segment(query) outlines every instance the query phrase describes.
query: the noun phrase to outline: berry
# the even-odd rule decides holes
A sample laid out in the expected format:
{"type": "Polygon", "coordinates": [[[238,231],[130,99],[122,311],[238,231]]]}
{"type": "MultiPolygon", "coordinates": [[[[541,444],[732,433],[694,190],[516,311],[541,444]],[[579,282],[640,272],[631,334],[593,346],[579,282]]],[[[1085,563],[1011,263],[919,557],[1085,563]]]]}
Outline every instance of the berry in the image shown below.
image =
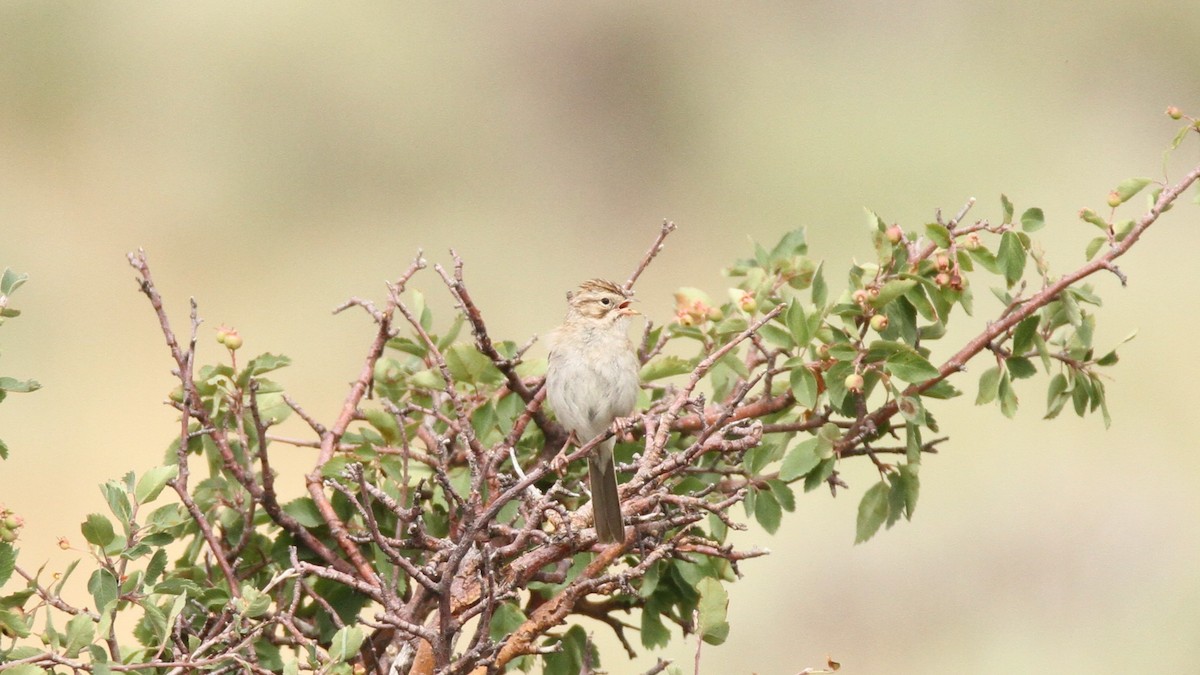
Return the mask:
{"type": "Polygon", "coordinates": [[[890,243],[895,244],[899,244],[903,239],[903,230],[897,225],[893,224],[885,230],[885,234],[890,243]]]}
{"type": "Polygon", "coordinates": [[[950,265],[950,260],[949,255],[943,252],[939,252],[934,260],[938,269],[943,271],[949,269],[950,265]]]}
{"type": "Polygon", "coordinates": [[[939,272],[935,278],[935,283],[939,286],[946,286],[950,284],[951,279],[950,275],[946,272],[939,272]]]}
{"type": "Polygon", "coordinates": [[[844,383],[845,387],[850,391],[857,393],[862,391],[864,384],[864,379],[862,375],[857,373],[853,373],[845,378],[844,383]]]}
{"type": "Polygon", "coordinates": [[[1175,106],[1171,106],[1166,109],[1166,114],[1172,119],[1177,120],[1181,119],[1182,115],[1181,110],[1175,106]]]}
{"type": "Polygon", "coordinates": [[[1110,192],[1107,198],[1107,204],[1111,207],[1115,208],[1121,205],[1122,201],[1121,197],[1115,190],[1110,192]]]}
{"type": "Polygon", "coordinates": [[[871,317],[870,322],[871,328],[877,332],[881,332],[885,330],[889,324],[889,320],[887,316],[883,314],[877,314],[871,317]]]}

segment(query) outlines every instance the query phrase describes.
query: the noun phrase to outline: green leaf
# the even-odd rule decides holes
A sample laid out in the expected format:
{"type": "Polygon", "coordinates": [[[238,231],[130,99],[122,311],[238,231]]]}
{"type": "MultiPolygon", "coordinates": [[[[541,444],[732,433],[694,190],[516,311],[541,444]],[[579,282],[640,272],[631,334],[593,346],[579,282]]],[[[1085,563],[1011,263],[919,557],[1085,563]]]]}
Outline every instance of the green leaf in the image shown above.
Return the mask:
{"type": "Polygon", "coordinates": [[[0,390],[8,392],[21,393],[27,393],[41,389],[41,384],[34,380],[20,380],[10,377],[0,377],[0,390]]]}
{"type": "Polygon", "coordinates": [[[1013,338],[1012,354],[1019,356],[1024,356],[1034,344],[1034,337],[1040,322],[1040,318],[1035,315],[1026,318],[1020,322],[1014,331],[1013,338]]]}
{"type": "Polygon", "coordinates": [[[1040,208],[1034,207],[1026,210],[1021,217],[1022,229],[1027,232],[1034,232],[1041,229],[1045,226],[1044,212],[1040,208]]]}
{"type": "Polygon", "coordinates": [[[1067,393],[1068,381],[1064,374],[1059,373],[1052,378],[1048,386],[1047,401],[1048,412],[1044,418],[1051,419],[1057,416],[1066,402],[1070,398],[1067,393]]]}
{"type": "Polygon", "coordinates": [[[16,551],[10,543],[0,542],[0,587],[1,589],[11,576],[15,567],[16,555],[16,551]]]}
{"type": "Polygon", "coordinates": [[[1091,239],[1085,249],[1085,259],[1090,260],[1095,257],[1096,254],[1100,249],[1109,239],[1105,236],[1101,236],[1091,239]]]}
{"type": "Polygon", "coordinates": [[[781,480],[772,479],[767,481],[772,494],[783,509],[788,512],[793,512],[795,509],[795,494],[791,487],[781,480]]]}
{"type": "Polygon", "coordinates": [[[646,607],[641,611],[640,632],[642,645],[648,649],[652,649],[669,645],[671,636],[670,632],[663,623],[659,611],[652,611],[656,603],[648,602],[646,607]]]}
{"type": "Polygon", "coordinates": [[[1001,370],[996,366],[988,369],[980,376],[978,396],[974,404],[981,405],[989,403],[995,399],[998,393],[1001,370]]]}
{"type": "Polygon", "coordinates": [[[1009,287],[1013,286],[1023,275],[1026,263],[1026,252],[1016,233],[1011,231],[1003,233],[996,258],[1002,268],[1009,287]]]}
{"type": "Polygon", "coordinates": [[[415,388],[430,390],[442,390],[445,386],[445,382],[439,371],[432,369],[424,369],[413,374],[409,380],[415,388]]]}
{"type": "Polygon", "coordinates": [[[765,340],[778,347],[785,349],[791,349],[795,344],[790,332],[783,329],[771,322],[761,326],[758,332],[765,340]]]}
{"type": "Polygon", "coordinates": [[[885,368],[894,376],[906,382],[913,383],[923,382],[938,376],[939,372],[930,362],[915,351],[906,351],[897,353],[887,358],[885,368]]]}
{"type": "Polygon", "coordinates": [[[1091,209],[1085,208],[1080,211],[1079,214],[1080,219],[1099,228],[1099,229],[1107,231],[1108,229],[1108,222],[1091,209]]]}
{"type": "Polygon", "coordinates": [[[364,640],[365,636],[361,628],[354,626],[344,626],[335,633],[328,648],[330,659],[335,663],[340,663],[348,661],[356,656],[364,640]]]}
{"type": "Polygon", "coordinates": [[[827,300],[828,292],[828,288],[823,275],[823,262],[818,264],[814,274],[811,290],[811,295],[812,301],[818,309],[823,308],[827,300]]]}
{"type": "Polygon", "coordinates": [[[366,408],[361,411],[366,420],[382,437],[388,444],[396,444],[400,442],[402,437],[399,425],[396,420],[395,416],[391,413],[377,408],[366,408]]]}
{"type": "Polygon", "coordinates": [[[69,658],[76,658],[84,648],[91,644],[95,636],[94,630],[95,626],[91,618],[83,613],[74,617],[68,622],[66,630],[66,640],[64,644],[65,655],[69,658]]]}
{"type": "Polygon", "coordinates": [[[782,508],[771,491],[758,491],[755,503],[755,518],[769,534],[774,534],[780,526],[782,515],[782,508]]]}
{"type": "Polygon", "coordinates": [[[147,471],[138,482],[134,494],[135,498],[140,505],[153,501],[161,492],[168,482],[176,477],[178,473],[178,466],[173,464],[155,467],[147,471]]]}
{"type": "Polygon", "coordinates": [[[804,364],[803,359],[799,359],[800,363],[792,367],[789,376],[790,385],[797,404],[806,409],[811,409],[815,407],[819,396],[819,389],[816,377],[812,370],[804,364]]]}
{"type": "Polygon", "coordinates": [[[895,475],[891,491],[896,497],[898,504],[903,510],[903,514],[906,519],[911,520],[918,500],[920,484],[918,471],[920,466],[911,464],[906,464],[899,467],[899,473],[895,475]]]}
{"type": "Polygon", "coordinates": [[[1030,377],[1036,374],[1037,370],[1031,361],[1027,358],[1014,356],[1009,358],[1005,361],[1006,368],[1013,379],[1022,379],[1030,377]]]}
{"type": "Polygon", "coordinates": [[[86,520],[81,526],[81,530],[86,540],[90,543],[101,547],[102,548],[108,546],[114,539],[115,535],[113,526],[109,519],[100,514],[89,514],[86,520]]]}
{"type": "Polygon", "coordinates": [[[17,273],[6,267],[0,279],[0,295],[9,296],[29,279],[29,275],[25,273],[17,273]]]}
{"type": "Polygon", "coordinates": [[[796,344],[802,346],[807,344],[810,340],[809,330],[807,318],[801,302],[794,297],[789,303],[788,307],[785,314],[785,322],[796,344]]]}
{"type": "Polygon", "coordinates": [[[674,355],[667,355],[656,358],[648,363],[641,369],[640,378],[642,382],[649,382],[667,377],[689,373],[693,370],[693,365],[690,361],[674,355]]]}
{"type": "Polygon", "coordinates": [[[884,306],[906,293],[919,283],[914,279],[893,279],[880,287],[878,295],[871,298],[870,303],[874,308],[879,308],[884,306]]]}
{"type": "Polygon", "coordinates": [[[321,515],[312,499],[308,497],[301,497],[285,504],[283,510],[301,525],[308,528],[313,528],[325,525],[324,519],[321,515]]]}
{"type": "Polygon", "coordinates": [[[855,544],[867,541],[875,534],[887,518],[889,513],[889,487],[886,481],[882,480],[867,490],[859,504],[858,511],[855,544]]]}
{"type": "Polygon", "coordinates": [[[97,611],[102,611],[108,604],[116,599],[118,586],[116,578],[107,569],[96,569],[89,579],[87,587],[94,600],[97,611]]]}
{"type": "Polygon", "coordinates": [[[1153,181],[1148,178],[1132,178],[1121,182],[1114,191],[1119,198],[1122,204],[1127,201],[1143,189],[1147,185],[1153,181]]]}
{"type": "Polygon", "coordinates": [[[459,342],[452,345],[445,353],[445,359],[452,378],[458,382],[491,384],[499,382],[503,376],[488,357],[481,353],[474,345],[463,342],[459,342]]]}
{"type": "Polygon", "coordinates": [[[730,627],[727,621],[728,601],[728,596],[721,583],[715,579],[708,577],[701,580],[697,585],[696,589],[700,597],[697,607],[698,619],[698,632],[701,638],[709,644],[718,645],[722,644],[728,636],[730,627]]]}
{"type": "Polygon", "coordinates": [[[810,437],[801,442],[791,449],[785,457],[779,473],[780,480],[787,481],[792,481],[808,473],[817,466],[821,459],[817,451],[818,441],[817,437],[810,437]]]}
{"type": "Polygon", "coordinates": [[[502,602],[494,610],[489,628],[489,634],[492,640],[498,641],[512,634],[525,622],[527,617],[517,605],[511,602],[502,602]]]}
{"type": "MultiPolygon", "coordinates": [[[[29,637],[30,633],[29,626],[26,619],[23,619],[18,613],[5,609],[0,609],[0,628],[5,633],[13,635],[19,638],[29,637]]],[[[12,672],[12,669],[4,671],[7,673],[12,672]]],[[[38,671],[43,672],[40,668],[38,671]]]]}
{"type": "Polygon", "coordinates": [[[938,246],[942,248],[949,248],[952,240],[951,233],[947,227],[939,223],[930,223],[926,225],[926,236],[938,246]]]}
{"type": "Polygon", "coordinates": [[[998,395],[1000,402],[1001,411],[1006,417],[1011,418],[1015,416],[1018,406],[1018,400],[1012,387],[1009,374],[1006,370],[1001,376],[998,389],[998,395]]]}
{"type": "Polygon", "coordinates": [[[1014,210],[1013,204],[1005,194],[1001,194],[1001,201],[1003,212],[1003,219],[1002,224],[1006,225],[1011,223],[1013,218],[1014,210]]]}

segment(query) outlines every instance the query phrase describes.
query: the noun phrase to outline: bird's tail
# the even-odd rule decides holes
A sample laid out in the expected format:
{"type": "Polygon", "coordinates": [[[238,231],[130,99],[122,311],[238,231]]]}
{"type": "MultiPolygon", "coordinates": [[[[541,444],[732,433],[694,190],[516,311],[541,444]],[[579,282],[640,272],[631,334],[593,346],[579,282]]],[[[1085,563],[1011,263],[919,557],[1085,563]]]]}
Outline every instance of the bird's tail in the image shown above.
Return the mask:
{"type": "Polygon", "coordinates": [[[589,474],[595,524],[599,541],[603,543],[615,543],[624,541],[625,534],[616,478],[612,448],[615,444],[615,439],[608,439],[605,443],[607,447],[602,447],[588,459],[589,474]]]}

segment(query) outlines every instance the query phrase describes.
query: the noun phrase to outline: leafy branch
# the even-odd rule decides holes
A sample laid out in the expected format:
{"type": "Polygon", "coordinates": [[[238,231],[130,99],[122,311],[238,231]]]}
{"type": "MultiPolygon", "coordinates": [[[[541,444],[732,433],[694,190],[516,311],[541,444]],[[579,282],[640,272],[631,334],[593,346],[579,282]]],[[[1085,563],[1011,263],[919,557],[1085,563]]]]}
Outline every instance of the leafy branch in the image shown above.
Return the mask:
{"type": "MultiPolygon", "coordinates": [[[[733,547],[726,535],[750,518],[773,533],[801,490],[847,490],[841,463],[863,456],[877,469],[880,480],[861,492],[856,541],[912,515],[918,500],[922,457],[945,447],[932,406],[962,393],[955,385],[968,362],[986,352],[993,364],[980,374],[976,401],[1015,415],[1018,380],[1049,374],[1047,418],[1071,404],[1080,415],[1099,410],[1108,423],[1102,370],[1117,363],[1116,352],[1093,345],[1099,296],[1085,281],[1101,271],[1126,279],[1116,263],[1200,177],[1199,166],[1171,185],[1127,180],[1109,194],[1107,217],[1085,209],[1079,217],[1102,230],[1086,247],[1087,262],[1067,273],[1053,273],[1031,235],[1046,225],[1045,213],[1001,198],[999,218],[969,221],[973,199],[953,216],[912,231],[869,214],[875,261],[850,266],[847,289],[831,293],[822,263],[810,258],[803,231],[795,231],[726,269],[732,286],[720,303],[700,288],[679,288],[672,322],[647,325],[638,344],[643,390],[616,448],[627,539],[613,545],[598,545],[580,460],[605,438],[592,439],[568,455],[571,468],[560,477],[546,460],[561,449],[567,436],[543,406],[545,361],[527,356],[532,343],[496,339],[470,289],[464,260],[451,250],[451,266],[429,265],[421,252],[390,285],[383,303],[353,298],[334,311],[360,308],[374,327],[360,368],[331,422],[311,413],[271,377],[289,358],[268,353],[239,360],[246,341],[235,329],[219,328],[222,361],[199,366],[200,315],[193,301],[184,342],[177,338],[143,252],[128,256],[165,340],[178,384],[166,401],[179,414],[179,429],[163,465],[101,486],[111,514],[90,514],[81,529],[92,564],[88,607],[62,597],[73,564],[52,584],[18,566],[12,544],[0,542],[0,586],[18,575],[26,585],[0,598],[0,672],[41,673],[57,667],[96,673],[152,671],[488,673],[540,664],[546,673],[577,673],[600,665],[600,655],[577,619],[590,618],[611,629],[632,658],[631,628],[647,649],[667,644],[675,628],[716,645],[728,635],[726,584],[741,576],[741,563],[767,551],[733,547]],[[975,292],[992,278],[1000,305],[967,341],[939,350],[950,320],[978,314],[975,292]],[[301,498],[281,503],[274,459],[279,449],[313,454],[301,498]],[[457,311],[448,319],[436,314],[417,284],[425,278],[444,288],[457,311]],[[1150,207],[1136,219],[1118,220],[1118,209],[1152,184],[1150,207]],[[273,428],[295,413],[308,427],[303,437],[280,436],[273,428]],[[39,624],[44,648],[23,644],[39,624]]],[[[677,228],[665,222],[624,285],[631,291],[677,228]]],[[[15,284],[6,272],[1,314],[15,284]]],[[[649,672],[680,672],[661,660],[649,672]]],[[[1191,118],[1172,148],[1197,126],[1191,118]]]]}

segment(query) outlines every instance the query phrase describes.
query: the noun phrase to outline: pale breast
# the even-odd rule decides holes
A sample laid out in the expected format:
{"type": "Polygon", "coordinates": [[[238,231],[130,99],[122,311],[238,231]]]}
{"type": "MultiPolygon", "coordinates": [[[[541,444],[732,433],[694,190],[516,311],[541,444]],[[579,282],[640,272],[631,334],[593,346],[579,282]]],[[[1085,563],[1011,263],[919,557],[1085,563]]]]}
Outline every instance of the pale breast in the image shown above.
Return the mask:
{"type": "Polygon", "coordinates": [[[606,430],[615,418],[629,414],[635,405],[638,389],[638,364],[627,338],[621,334],[618,341],[601,335],[575,336],[574,341],[568,336],[561,336],[550,356],[547,377],[547,399],[562,424],[584,442],[606,430]]]}

